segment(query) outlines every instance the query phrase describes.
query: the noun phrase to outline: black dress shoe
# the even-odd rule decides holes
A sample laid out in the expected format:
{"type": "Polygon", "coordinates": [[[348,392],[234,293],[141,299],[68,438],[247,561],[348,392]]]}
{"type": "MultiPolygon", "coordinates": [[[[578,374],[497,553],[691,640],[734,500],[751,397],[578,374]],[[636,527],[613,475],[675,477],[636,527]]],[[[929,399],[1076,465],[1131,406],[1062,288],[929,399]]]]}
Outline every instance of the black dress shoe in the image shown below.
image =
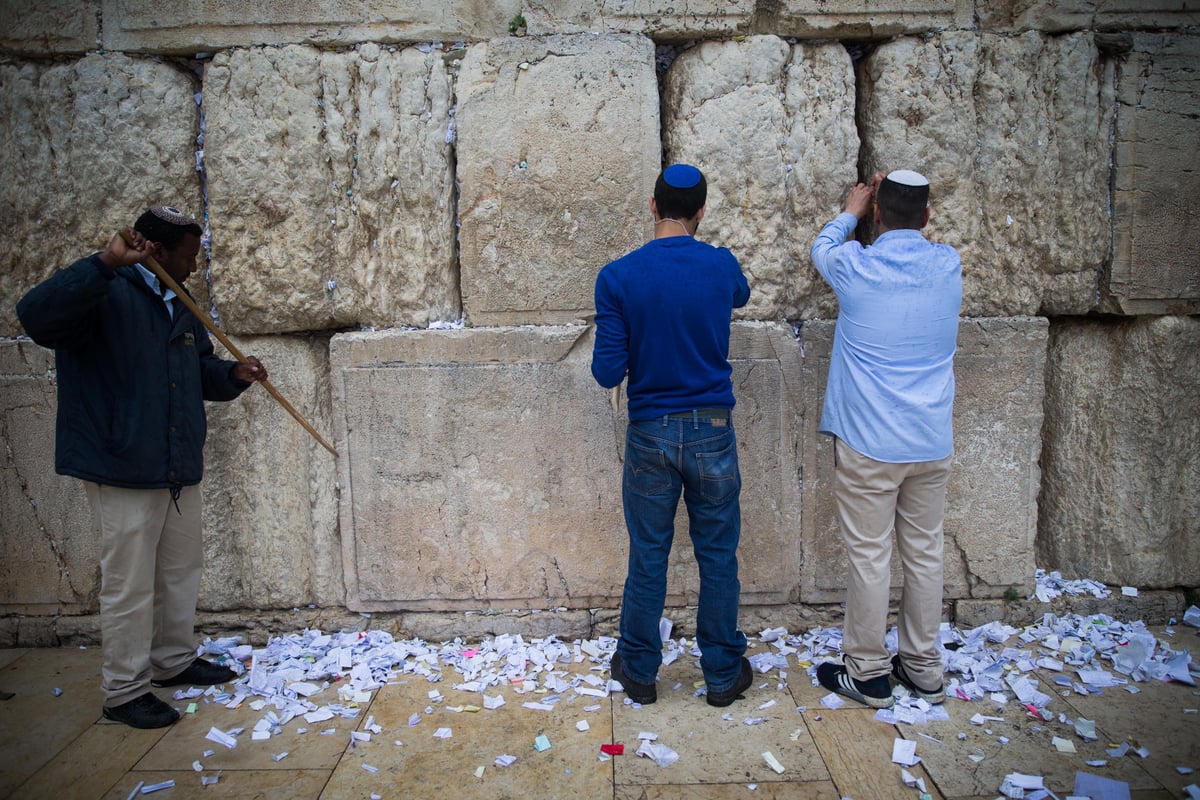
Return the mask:
{"type": "Polygon", "coordinates": [[[235,679],[238,675],[231,670],[200,658],[196,658],[192,663],[180,673],[171,678],[150,681],[153,686],[159,688],[181,685],[208,686],[225,683],[235,679]]]}
{"type": "Polygon", "coordinates": [[[114,707],[105,706],[102,710],[104,718],[125,724],[138,729],[151,729],[169,726],[179,719],[179,712],[158,698],[152,692],[147,692],[130,701],[114,707]]]}
{"type": "Polygon", "coordinates": [[[707,692],[706,697],[709,705],[719,707],[726,707],[736,700],[741,699],[742,693],[753,683],[753,671],[748,660],[744,656],[741,660],[740,672],[738,677],[730,688],[717,692],[707,692]]]}
{"type": "Polygon", "coordinates": [[[619,653],[614,653],[610,662],[610,671],[613,679],[619,682],[627,695],[632,701],[642,705],[647,705],[655,703],[657,698],[656,687],[653,683],[647,684],[634,681],[625,674],[619,653]]]}

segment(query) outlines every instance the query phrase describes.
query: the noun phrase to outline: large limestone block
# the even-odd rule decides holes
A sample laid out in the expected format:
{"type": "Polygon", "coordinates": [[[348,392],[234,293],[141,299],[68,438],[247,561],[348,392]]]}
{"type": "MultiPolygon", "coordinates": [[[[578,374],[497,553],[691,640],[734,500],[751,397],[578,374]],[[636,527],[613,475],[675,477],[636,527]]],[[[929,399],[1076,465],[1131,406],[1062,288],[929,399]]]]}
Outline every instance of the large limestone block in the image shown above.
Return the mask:
{"type": "Polygon", "coordinates": [[[699,229],[702,238],[731,249],[747,274],[752,292],[750,302],[736,314],[745,319],[789,319],[834,314],[837,305],[812,266],[808,251],[821,226],[839,211],[846,189],[855,182],[859,143],[855,122],[855,79],[851,60],[842,44],[788,43],[775,36],[752,36],[742,41],[706,42],[679,55],[665,78],[665,138],[668,160],[695,163],[705,171],[708,187],[708,209],[699,229]]]}
{"type": "Polygon", "coordinates": [[[510,37],[472,46],[464,57],[457,89],[458,161],[462,296],[467,316],[474,325],[557,324],[581,319],[592,311],[595,275],[605,263],[642,244],[650,234],[649,198],[661,163],[657,82],[654,69],[654,45],[649,39],[630,35],[510,37]]]}
{"type": "Polygon", "coordinates": [[[689,40],[746,33],[753,19],[757,4],[754,0],[690,0],[683,6],[673,0],[560,0],[559,2],[524,5],[521,12],[527,24],[527,33],[541,35],[592,32],[631,32],[653,37],[657,41],[689,40]]]}
{"type": "Polygon", "coordinates": [[[79,54],[96,48],[99,35],[99,20],[96,0],[6,0],[4,5],[5,23],[0,32],[0,48],[23,55],[44,56],[50,54],[79,54]]]}
{"type": "Polygon", "coordinates": [[[0,218],[4,231],[0,249],[0,336],[20,333],[14,305],[26,291],[54,271],[104,246],[119,228],[129,226],[150,205],[165,202],[198,214],[202,196],[195,160],[198,113],[193,97],[197,87],[193,76],[168,64],[104,53],[61,64],[9,62],[0,64],[0,203],[0,218]]]}
{"type": "Polygon", "coordinates": [[[216,304],[227,330],[245,334],[304,331],[353,326],[425,325],[460,318],[455,269],[451,80],[440,53],[365,44],[353,51],[333,52],[306,46],[225,51],[217,55],[204,73],[209,212],[212,228],[213,287],[216,304]]]}
{"type": "Polygon", "coordinates": [[[755,32],[810,38],[820,37],[853,38],[879,38],[908,33],[921,33],[931,30],[973,26],[974,4],[971,0],[893,0],[865,3],[860,0],[781,0],[780,2],[760,3],[755,22],[755,32]]]}
{"type": "Polygon", "coordinates": [[[503,34],[521,7],[519,0],[502,0],[484,3],[473,0],[342,0],[335,2],[244,3],[239,0],[206,0],[202,3],[164,4],[155,0],[97,0],[103,7],[103,40],[106,49],[187,54],[231,48],[293,43],[303,43],[326,47],[352,46],[364,41],[413,42],[480,40],[503,34]]]}
{"type": "MultiPolygon", "coordinates": [[[[620,489],[626,418],[623,404],[613,408],[609,393],[596,386],[590,374],[591,329],[583,326],[535,327],[339,334],[330,344],[342,484],[341,511],[348,608],[366,611],[613,607],[620,603],[627,553],[620,489]]],[[[801,428],[797,386],[800,354],[787,325],[735,324],[731,353],[738,406],[735,415],[743,477],[741,575],[744,602],[781,603],[793,598],[799,569],[799,448],[801,428]]],[[[695,602],[698,578],[681,510],[668,580],[668,603],[695,602]]]]}
{"type": "Polygon", "coordinates": [[[1091,29],[1109,31],[1116,30],[1178,28],[1197,25],[1200,21],[1200,14],[1195,5],[1187,0],[1079,0],[987,0],[975,3],[978,24],[981,29],[993,32],[1040,30],[1044,32],[1066,32],[1091,29]]]}
{"type": "Polygon", "coordinates": [[[1200,337],[1200,319],[1193,317],[1146,317],[1129,320],[1057,320],[1051,328],[1047,373],[1044,478],[1038,538],[1038,565],[1059,569],[1069,576],[1092,578],[1110,584],[1153,588],[1200,587],[1200,337]]]}
{"type": "MultiPolygon", "coordinates": [[[[288,608],[313,604],[321,607],[340,606],[345,602],[339,538],[336,459],[257,384],[233,401],[207,404],[209,423],[204,484],[205,569],[201,584],[200,608],[207,610],[288,608]]],[[[272,385],[334,448],[330,402],[328,344],[325,337],[240,337],[230,339],[245,354],[257,355],[268,369],[272,385]]]]}
{"type": "Polygon", "coordinates": [[[1119,106],[1116,128],[1114,204],[1114,252],[1109,286],[1112,309],[1129,314],[1196,313],[1200,308],[1200,271],[1195,254],[1200,250],[1200,233],[1195,222],[1200,213],[1200,115],[1200,37],[1138,34],[1131,37],[1131,50],[1121,63],[1117,95],[1119,106]]]}
{"type": "MultiPolygon", "coordinates": [[[[948,491],[945,525],[945,599],[1001,596],[1009,586],[1028,588],[1032,583],[1040,474],[1038,464],[1042,423],[1043,373],[1046,357],[1047,321],[1036,318],[962,319],[956,356],[955,463],[948,491]]],[[[844,601],[847,565],[833,494],[834,467],[833,438],[818,433],[835,323],[815,320],[804,324],[800,333],[805,352],[804,389],[808,413],[805,418],[804,562],[800,600],[809,604],[844,601]]],[[[893,550],[892,585],[895,592],[903,583],[898,557],[893,550]]]]}
{"type": "Polygon", "coordinates": [[[1083,313],[1094,305],[1100,274],[1107,261],[1109,244],[1108,189],[1113,100],[1111,64],[1101,60],[1090,33],[1050,38],[1034,33],[1011,37],[951,31],[929,37],[901,39],[881,46],[863,62],[859,115],[863,138],[864,175],[907,166],[925,173],[932,183],[932,218],[926,235],[959,248],[964,264],[964,314],[975,316],[1083,313]]]}
{"type": "Polygon", "coordinates": [[[99,535],[93,526],[82,482],[57,475],[54,470],[54,449],[57,388],[53,353],[28,341],[7,340],[0,343],[0,438],[7,456],[0,467],[0,609],[5,613],[78,613],[96,608],[99,585],[99,535]]]}

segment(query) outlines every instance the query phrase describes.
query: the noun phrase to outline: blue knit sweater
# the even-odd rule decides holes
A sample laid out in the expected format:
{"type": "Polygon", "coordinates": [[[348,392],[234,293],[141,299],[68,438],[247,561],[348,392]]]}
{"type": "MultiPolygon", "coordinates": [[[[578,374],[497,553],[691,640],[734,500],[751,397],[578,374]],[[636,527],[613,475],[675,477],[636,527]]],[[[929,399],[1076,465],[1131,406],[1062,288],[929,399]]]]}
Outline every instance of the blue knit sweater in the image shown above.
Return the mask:
{"type": "Polygon", "coordinates": [[[728,359],[732,309],[746,305],[750,289],[736,258],[726,248],[717,248],[685,235],[652,240],[640,248],[606,265],[598,275],[595,288],[596,332],[592,364],[593,377],[604,387],[617,386],[628,373],[627,397],[630,420],[637,421],[695,408],[732,408],[735,402],[728,359]]]}

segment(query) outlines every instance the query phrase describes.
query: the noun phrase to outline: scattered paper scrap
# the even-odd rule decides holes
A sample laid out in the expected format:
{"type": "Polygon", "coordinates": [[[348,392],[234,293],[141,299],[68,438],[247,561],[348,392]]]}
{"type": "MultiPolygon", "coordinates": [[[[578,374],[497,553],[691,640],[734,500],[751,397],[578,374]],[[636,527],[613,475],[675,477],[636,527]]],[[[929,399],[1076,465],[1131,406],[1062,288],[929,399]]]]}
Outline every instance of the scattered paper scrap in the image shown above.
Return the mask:
{"type": "Polygon", "coordinates": [[[504,754],[497,757],[494,762],[495,765],[503,767],[510,767],[517,759],[517,757],[513,755],[504,754]]]}
{"type": "Polygon", "coordinates": [[[620,743],[607,743],[600,746],[601,753],[612,756],[624,754],[624,745],[620,743]]]}
{"type": "Polygon", "coordinates": [[[539,752],[543,752],[551,748],[551,743],[547,736],[543,734],[536,736],[533,747],[539,752]]]}
{"type": "Polygon", "coordinates": [[[785,770],[784,766],[777,759],[772,752],[768,751],[761,754],[768,765],[768,766],[778,774],[782,774],[785,770]]]}
{"type": "Polygon", "coordinates": [[[915,754],[916,746],[916,741],[899,738],[895,738],[891,760],[895,763],[905,766],[913,766],[921,761],[915,754]]]}
{"type": "Polygon", "coordinates": [[[233,736],[221,731],[215,727],[211,727],[205,738],[225,746],[229,749],[234,749],[237,745],[237,739],[233,736]]]}

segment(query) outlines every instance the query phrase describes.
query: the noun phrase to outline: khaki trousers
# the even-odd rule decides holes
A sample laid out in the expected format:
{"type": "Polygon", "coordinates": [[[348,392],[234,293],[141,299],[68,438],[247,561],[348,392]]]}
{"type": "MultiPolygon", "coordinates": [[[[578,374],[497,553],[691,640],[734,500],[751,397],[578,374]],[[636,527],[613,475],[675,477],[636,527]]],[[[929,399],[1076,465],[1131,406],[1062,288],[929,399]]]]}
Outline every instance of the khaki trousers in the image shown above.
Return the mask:
{"type": "Polygon", "coordinates": [[[835,446],[836,469],[835,496],[849,561],[849,576],[843,642],[843,661],[851,677],[865,681],[891,672],[891,655],[885,647],[889,601],[892,534],[894,529],[903,572],[903,586],[899,611],[899,653],[910,676],[921,686],[934,687],[942,684],[943,669],[937,645],[943,598],[943,523],[946,491],[954,455],[938,461],[894,464],[876,461],[859,453],[838,439],[835,446]]]}
{"type": "Polygon", "coordinates": [[[102,684],[106,707],[118,706],[150,690],[150,681],[175,677],[195,659],[194,624],[202,561],[201,502],[199,486],[184,487],[178,498],[178,511],[168,489],[136,490],[85,482],[88,499],[101,534],[101,581],[100,604],[103,659],[102,684]]]}

